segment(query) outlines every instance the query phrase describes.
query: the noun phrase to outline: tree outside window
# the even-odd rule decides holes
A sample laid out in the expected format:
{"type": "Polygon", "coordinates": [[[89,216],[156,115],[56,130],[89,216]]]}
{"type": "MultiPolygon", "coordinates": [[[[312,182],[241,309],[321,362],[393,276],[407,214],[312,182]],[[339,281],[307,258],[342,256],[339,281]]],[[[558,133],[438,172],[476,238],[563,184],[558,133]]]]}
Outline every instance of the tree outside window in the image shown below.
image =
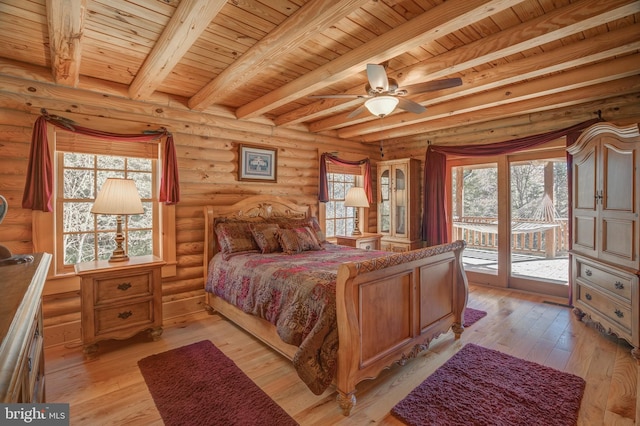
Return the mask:
{"type": "Polygon", "coordinates": [[[355,209],[350,207],[344,207],[344,200],[347,192],[351,187],[356,186],[356,175],[336,173],[328,173],[327,177],[329,201],[325,203],[325,231],[327,237],[333,237],[339,235],[350,235],[354,227],[355,215],[355,209]]]}
{"type": "Polygon", "coordinates": [[[79,262],[108,259],[115,248],[116,215],[93,215],[90,211],[96,196],[106,179],[112,177],[134,179],[143,205],[145,213],[141,215],[132,215],[123,217],[123,230],[127,252],[131,256],[137,256],[153,254],[154,202],[155,163],[154,159],[66,152],[58,152],[58,182],[57,214],[62,220],[57,222],[60,226],[62,238],[57,238],[59,253],[63,253],[63,265],[71,265],[79,262]]]}

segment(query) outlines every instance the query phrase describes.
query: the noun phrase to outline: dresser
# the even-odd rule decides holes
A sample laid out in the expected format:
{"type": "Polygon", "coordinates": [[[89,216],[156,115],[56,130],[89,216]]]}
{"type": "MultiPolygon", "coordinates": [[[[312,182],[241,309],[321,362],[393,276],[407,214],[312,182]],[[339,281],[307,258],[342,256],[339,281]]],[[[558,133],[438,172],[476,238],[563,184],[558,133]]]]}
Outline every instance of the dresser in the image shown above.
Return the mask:
{"type": "Polygon", "coordinates": [[[640,294],[639,285],[640,261],[638,251],[640,247],[640,133],[637,126],[617,127],[608,123],[598,123],[585,130],[577,141],[567,150],[572,156],[572,215],[571,281],[573,296],[574,312],[581,318],[586,316],[595,322],[603,332],[614,334],[626,340],[634,347],[632,351],[633,356],[640,360],[640,294]]]}
{"type": "Polygon", "coordinates": [[[2,340],[0,351],[0,400],[4,403],[41,403],[45,401],[44,350],[42,307],[42,295],[52,256],[46,252],[32,255],[33,261],[0,266],[0,285],[2,293],[0,300],[0,333],[2,340]]]}
{"type": "Polygon", "coordinates": [[[377,214],[377,232],[382,235],[381,240],[381,249],[386,251],[403,252],[416,249],[422,247],[420,232],[420,160],[409,158],[377,162],[378,197],[377,214]]]}
{"type": "Polygon", "coordinates": [[[364,249],[367,250],[380,250],[380,243],[381,235],[373,233],[363,233],[359,235],[345,236],[336,236],[336,243],[340,245],[364,249]]]}
{"type": "Polygon", "coordinates": [[[83,352],[87,360],[95,357],[98,347],[97,342],[107,339],[124,339],[129,338],[142,331],[149,331],[151,338],[156,341],[162,334],[162,302],[161,269],[165,262],[155,256],[138,256],[122,262],[94,261],[75,264],[75,272],[81,279],[81,299],[83,352]]]}

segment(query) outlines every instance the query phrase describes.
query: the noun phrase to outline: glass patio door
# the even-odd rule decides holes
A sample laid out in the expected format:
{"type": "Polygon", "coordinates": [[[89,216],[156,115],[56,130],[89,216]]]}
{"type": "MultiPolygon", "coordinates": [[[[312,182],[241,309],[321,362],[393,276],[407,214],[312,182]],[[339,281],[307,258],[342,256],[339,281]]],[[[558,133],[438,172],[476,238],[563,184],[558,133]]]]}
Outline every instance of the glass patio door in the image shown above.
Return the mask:
{"type": "Polygon", "coordinates": [[[451,168],[452,208],[452,240],[466,240],[467,246],[463,253],[463,264],[470,281],[494,285],[499,285],[499,244],[499,232],[498,163],[485,163],[456,166],[451,168]]]}
{"type": "Polygon", "coordinates": [[[449,187],[451,234],[452,240],[461,239],[466,241],[467,247],[463,253],[463,263],[470,282],[519,289],[563,297],[568,293],[568,229],[568,190],[566,164],[563,148],[549,151],[492,158],[492,162],[479,163],[477,159],[460,159],[450,162],[449,187]]]}
{"type": "Polygon", "coordinates": [[[568,290],[568,189],[566,161],[564,157],[557,158],[549,157],[542,157],[510,161],[510,208],[511,214],[510,247],[511,271],[509,281],[509,287],[566,297],[568,290]]]}

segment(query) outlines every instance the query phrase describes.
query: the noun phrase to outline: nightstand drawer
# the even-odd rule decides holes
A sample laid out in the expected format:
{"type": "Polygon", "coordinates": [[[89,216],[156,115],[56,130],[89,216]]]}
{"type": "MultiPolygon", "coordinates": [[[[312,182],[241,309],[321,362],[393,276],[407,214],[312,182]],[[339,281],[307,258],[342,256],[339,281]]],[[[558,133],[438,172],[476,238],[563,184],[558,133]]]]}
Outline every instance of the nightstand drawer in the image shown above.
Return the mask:
{"type": "Polygon", "coordinates": [[[379,250],[379,238],[370,238],[366,239],[358,240],[356,244],[357,248],[360,248],[366,250],[379,250]]]}
{"type": "Polygon", "coordinates": [[[114,331],[120,330],[125,328],[150,326],[154,324],[153,309],[153,300],[148,300],[137,303],[118,306],[111,306],[107,308],[100,309],[96,309],[94,313],[95,317],[95,335],[97,336],[114,331]]]}
{"type": "Polygon", "coordinates": [[[359,235],[345,236],[336,236],[336,243],[340,245],[358,248],[366,250],[380,250],[380,242],[381,234],[364,233],[359,235]]]}
{"type": "Polygon", "coordinates": [[[152,286],[153,282],[151,272],[149,271],[143,273],[131,275],[124,275],[120,277],[112,278],[94,279],[95,291],[95,305],[112,302],[121,299],[129,299],[142,296],[149,296],[153,294],[153,290],[152,286]]]}
{"type": "Polygon", "coordinates": [[[599,312],[609,320],[616,323],[621,326],[630,334],[632,326],[631,323],[631,311],[628,305],[618,303],[594,289],[587,286],[578,285],[578,293],[577,298],[580,302],[585,304],[599,312]]]}
{"type": "Polygon", "coordinates": [[[595,263],[584,260],[576,256],[576,278],[606,290],[623,298],[630,302],[631,296],[632,283],[636,276],[619,271],[609,271],[595,263]]]}

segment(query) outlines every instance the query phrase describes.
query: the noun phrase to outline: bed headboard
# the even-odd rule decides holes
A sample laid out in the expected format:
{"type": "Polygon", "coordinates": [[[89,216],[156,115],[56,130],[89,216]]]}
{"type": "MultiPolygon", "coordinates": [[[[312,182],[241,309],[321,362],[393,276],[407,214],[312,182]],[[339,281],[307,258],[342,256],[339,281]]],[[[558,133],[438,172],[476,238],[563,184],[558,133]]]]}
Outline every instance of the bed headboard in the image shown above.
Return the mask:
{"type": "Polygon", "coordinates": [[[210,260],[217,252],[217,239],[215,233],[215,224],[220,220],[238,220],[267,221],[272,218],[281,218],[302,219],[315,216],[316,212],[316,208],[308,204],[300,204],[292,200],[276,196],[258,195],[246,198],[230,206],[204,206],[205,226],[204,249],[204,261],[205,275],[208,268],[208,264],[210,260]]]}

